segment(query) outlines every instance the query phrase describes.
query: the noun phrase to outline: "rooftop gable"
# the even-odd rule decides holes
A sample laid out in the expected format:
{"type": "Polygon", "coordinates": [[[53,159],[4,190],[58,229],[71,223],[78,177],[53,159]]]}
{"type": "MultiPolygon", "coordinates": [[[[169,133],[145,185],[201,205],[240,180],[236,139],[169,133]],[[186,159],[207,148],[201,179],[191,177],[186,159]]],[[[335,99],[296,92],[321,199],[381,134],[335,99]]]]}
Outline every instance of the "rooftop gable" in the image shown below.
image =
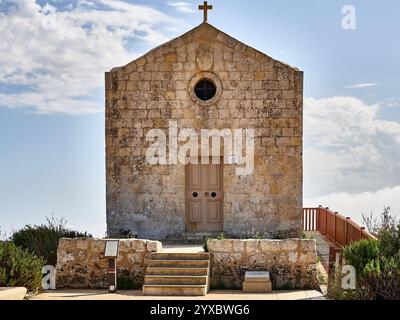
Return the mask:
{"type": "Polygon", "coordinates": [[[169,53],[183,45],[191,43],[197,40],[216,40],[221,42],[225,45],[235,50],[243,52],[256,60],[261,61],[274,62],[278,63],[283,67],[290,69],[293,71],[299,71],[299,69],[278,60],[274,59],[266,54],[251,47],[230,36],[207,22],[203,22],[203,23],[182,35],[163,44],[151,50],[142,56],[134,60],[126,65],[121,67],[113,68],[110,72],[115,72],[124,67],[128,73],[132,70],[132,71],[139,67],[169,53]]]}

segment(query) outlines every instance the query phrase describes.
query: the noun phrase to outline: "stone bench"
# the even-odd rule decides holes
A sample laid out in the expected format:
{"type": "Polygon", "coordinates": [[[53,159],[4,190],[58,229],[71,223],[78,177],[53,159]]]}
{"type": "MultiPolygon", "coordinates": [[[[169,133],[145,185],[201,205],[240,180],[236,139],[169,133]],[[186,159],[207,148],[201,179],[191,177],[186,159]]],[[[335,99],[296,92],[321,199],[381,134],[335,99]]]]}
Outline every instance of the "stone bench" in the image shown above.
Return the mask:
{"type": "Polygon", "coordinates": [[[27,292],[27,289],[23,287],[15,287],[9,288],[3,287],[1,288],[0,289],[0,300],[23,300],[27,292]]]}
{"type": "Polygon", "coordinates": [[[272,292],[272,284],[270,280],[270,276],[269,272],[265,271],[261,271],[257,272],[246,272],[245,276],[245,280],[243,284],[243,292],[246,293],[267,293],[272,292]]]}

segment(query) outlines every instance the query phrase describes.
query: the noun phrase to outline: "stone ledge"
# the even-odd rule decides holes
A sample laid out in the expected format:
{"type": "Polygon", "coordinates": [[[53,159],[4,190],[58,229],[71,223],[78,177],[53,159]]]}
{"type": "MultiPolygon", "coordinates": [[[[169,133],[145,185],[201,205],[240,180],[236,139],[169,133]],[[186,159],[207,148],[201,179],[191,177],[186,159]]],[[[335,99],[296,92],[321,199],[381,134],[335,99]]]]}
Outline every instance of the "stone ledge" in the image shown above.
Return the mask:
{"type": "MultiPolygon", "coordinates": [[[[62,238],[59,242],[57,253],[56,280],[57,288],[96,289],[102,289],[107,288],[108,279],[107,274],[107,260],[104,256],[105,246],[105,241],[111,239],[78,238],[72,239],[66,238],[62,238]]],[[[117,264],[118,276],[130,281],[135,287],[139,287],[143,284],[145,269],[147,265],[147,255],[162,250],[162,244],[157,241],[134,239],[114,239],[120,241],[119,252],[117,259],[117,264]]]]}
{"type": "Polygon", "coordinates": [[[0,290],[0,300],[23,300],[27,292],[27,289],[23,287],[1,287],[0,290]]]}

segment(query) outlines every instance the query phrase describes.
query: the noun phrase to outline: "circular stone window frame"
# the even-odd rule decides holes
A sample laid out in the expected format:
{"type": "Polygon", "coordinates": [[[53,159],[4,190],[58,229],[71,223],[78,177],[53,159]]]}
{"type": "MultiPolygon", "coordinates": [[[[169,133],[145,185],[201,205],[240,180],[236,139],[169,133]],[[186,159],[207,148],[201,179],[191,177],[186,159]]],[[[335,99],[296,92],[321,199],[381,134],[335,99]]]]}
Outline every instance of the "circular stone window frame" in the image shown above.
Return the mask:
{"type": "Polygon", "coordinates": [[[219,101],[221,97],[223,92],[223,88],[222,83],[218,76],[212,72],[201,72],[192,77],[193,78],[189,81],[188,88],[188,92],[192,100],[196,103],[204,107],[213,105],[219,101]],[[214,84],[216,88],[216,92],[214,97],[208,100],[202,100],[198,98],[195,92],[195,88],[199,81],[205,79],[206,79],[214,83],[214,84]]]}

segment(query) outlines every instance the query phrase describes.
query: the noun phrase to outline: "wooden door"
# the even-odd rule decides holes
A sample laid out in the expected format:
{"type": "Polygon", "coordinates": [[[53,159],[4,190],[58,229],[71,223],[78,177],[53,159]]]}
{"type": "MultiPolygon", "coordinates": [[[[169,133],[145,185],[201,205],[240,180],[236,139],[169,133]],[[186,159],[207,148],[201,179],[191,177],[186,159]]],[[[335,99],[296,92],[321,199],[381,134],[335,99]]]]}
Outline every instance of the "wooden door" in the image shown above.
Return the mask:
{"type": "Polygon", "coordinates": [[[190,164],[186,166],[186,223],[187,231],[192,232],[223,232],[223,186],[222,182],[223,172],[223,165],[219,164],[190,164]]]}

